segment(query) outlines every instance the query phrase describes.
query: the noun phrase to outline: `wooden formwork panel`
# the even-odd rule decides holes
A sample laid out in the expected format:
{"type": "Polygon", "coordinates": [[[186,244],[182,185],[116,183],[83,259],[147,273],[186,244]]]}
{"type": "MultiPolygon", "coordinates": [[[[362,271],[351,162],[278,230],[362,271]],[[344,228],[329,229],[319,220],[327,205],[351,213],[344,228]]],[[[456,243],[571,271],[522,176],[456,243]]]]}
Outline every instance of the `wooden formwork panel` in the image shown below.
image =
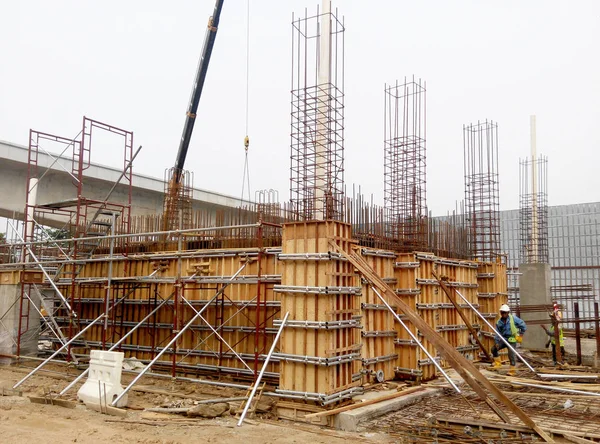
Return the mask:
{"type": "MultiPolygon", "coordinates": [[[[470,333],[465,323],[433,276],[433,272],[445,279],[469,301],[477,307],[477,267],[476,262],[451,260],[434,256],[429,253],[399,254],[396,260],[405,264],[396,270],[398,283],[397,292],[408,294],[411,287],[419,290],[409,296],[402,296],[408,304],[417,309],[420,316],[430,325],[435,328],[448,343],[470,358],[474,357],[475,351],[470,333]],[[416,264],[416,267],[409,267],[409,264],[416,264]]],[[[401,327],[397,325],[398,333],[397,347],[399,351],[398,366],[405,374],[411,371],[420,371],[422,380],[430,379],[436,376],[436,369],[424,351],[405,341],[408,336],[401,327]]],[[[476,314],[457,296],[457,301],[464,315],[471,324],[478,324],[476,314]]],[[[418,336],[428,353],[435,357],[438,353],[431,343],[418,336]]]]}
{"type": "MultiPolygon", "coordinates": [[[[480,306],[480,311],[493,326],[498,318],[500,306],[508,303],[506,264],[499,262],[489,262],[487,263],[480,263],[478,271],[478,302],[480,306]]],[[[484,334],[482,341],[486,347],[491,348],[494,344],[493,335],[490,328],[485,325],[482,320],[482,330],[484,334]]]]}
{"type": "MultiPolygon", "coordinates": [[[[414,253],[403,253],[396,256],[396,265],[394,269],[394,276],[396,279],[396,292],[399,298],[414,310],[416,309],[419,288],[417,284],[418,262],[414,253]]],[[[396,322],[395,327],[397,334],[396,345],[395,349],[398,356],[395,366],[399,369],[398,376],[403,377],[413,377],[419,370],[419,366],[418,362],[421,358],[421,351],[406,330],[400,323],[396,322]]],[[[418,332],[415,326],[407,320],[403,319],[404,323],[414,336],[415,335],[421,340],[418,336],[418,332]]],[[[404,317],[401,311],[397,310],[397,314],[402,318],[404,317]]]]}
{"type": "MultiPolygon", "coordinates": [[[[363,365],[363,370],[367,370],[364,381],[368,381],[369,377],[374,372],[382,371],[386,381],[394,378],[394,369],[397,359],[394,341],[396,337],[395,318],[367,283],[363,281],[362,286],[362,345],[361,354],[363,365]]],[[[395,260],[393,252],[374,251],[362,250],[364,260],[375,270],[378,275],[391,282],[395,281],[394,270],[394,264],[395,260]]],[[[392,305],[388,298],[383,296],[387,303],[392,305]]]]}
{"type": "MultiPolygon", "coordinates": [[[[293,322],[330,323],[341,321],[360,321],[360,295],[335,291],[335,287],[360,288],[359,279],[350,263],[336,258],[317,260],[307,258],[283,261],[281,301],[281,313],[290,312],[288,324],[281,335],[280,352],[283,357],[280,364],[280,389],[329,395],[360,384],[360,357],[361,341],[359,328],[304,328],[300,325],[293,327],[293,322]],[[302,357],[306,358],[305,362],[298,362],[302,357]],[[329,295],[327,288],[333,289],[329,295]]],[[[327,220],[285,224],[283,229],[282,255],[331,252],[329,244],[331,239],[348,252],[353,242],[351,236],[351,225],[327,220]]]]}
{"type": "MultiPolygon", "coordinates": [[[[149,254],[147,258],[113,262],[110,300],[111,304],[127,295],[123,301],[110,311],[111,326],[108,331],[107,343],[115,342],[128,332],[165,299],[171,298],[170,303],[166,304],[124,341],[122,349],[127,357],[132,356],[142,360],[152,359],[160,349],[170,341],[174,333],[191,319],[195,313],[181,298],[186,299],[198,310],[213,297],[219,288],[248,261],[246,266],[239,276],[256,277],[259,271],[256,249],[234,249],[230,250],[210,250],[188,251],[186,258],[156,258],[149,254]],[[194,275],[219,282],[187,282],[178,288],[175,280],[194,275]],[[155,272],[156,282],[147,281],[143,283],[119,279],[131,277],[146,277],[155,272]],[[170,278],[170,282],[163,281],[170,278]]],[[[202,315],[225,341],[239,354],[247,359],[254,355],[257,344],[260,353],[266,353],[274,335],[272,319],[279,310],[272,282],[260,283],[260,295],[261,307],[257,308],[258,283],[239,282],[231,283],[222,294],[202,315]],[[261,331],[259,339],[255,333],[257,321],[270,331],[261,331]]],[[[198,320],[177,341],[177,363],[188,366],[219,366],[243,369],[244,365],[203,321],[198,320]]],[[[80,282],[77,286],[77,297],[75,309],[81,319],[93,319],[105,311],[106,281],[95,284],[80,282]]],[[[99,261],[86,264],[78,275],[81,280],[109,276],[108,261],[99,261]]],[[[260,276],[274,276],[280,273],[279,264],[274,255],[262,255],[260,262],[260,276]]],[[[99,323],[88,330],[84,339],[93,344],[103,340],[103,325],[99,323]]],[[[171,351],[167,351],[160,360],[171,361],[173,357],[171,351]]],[[[273,361],[267,371],[278,372],[278,363],[273,361]]]]}

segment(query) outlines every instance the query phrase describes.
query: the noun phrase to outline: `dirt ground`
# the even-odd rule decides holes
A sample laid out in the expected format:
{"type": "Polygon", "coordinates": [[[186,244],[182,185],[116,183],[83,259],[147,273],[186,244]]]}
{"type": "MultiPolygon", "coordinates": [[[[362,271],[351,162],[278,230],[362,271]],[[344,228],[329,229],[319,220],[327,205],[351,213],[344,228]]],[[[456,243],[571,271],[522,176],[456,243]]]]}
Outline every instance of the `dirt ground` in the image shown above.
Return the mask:
{"type": "MultiPolygon", "coordinates": [[[[177,444],[190,443],[267,443],[289,444],[294,443],[333,444],[351,441],[368,442],[394,442],[381,435],[370,433],[347,433],[270,418],[253,418],[252,423],[237,427],[237,419],[232,415],[211,419],[192,419],[177,415],[168,415],[144,412],[141,408],[185,401],[177,396],[137,392],[130,392],[129,404],[137,410],[128,410],[126,418],[111,416],[88,410],[83,404],[72,409],[58,406],[30,403],[28,396],[41,396],[49,392],[57,392],[64,388],[73,377],[66,377],[62,374],[55,377],[35,375],[18,388],[23,391],[23,396],[0,396],[0,442],[19,444],[24,443],[111,443],[177,444]],[[142,424],[135,421],[141,421],[152,424],[142,424]]],[[[145,387],[154,387],[158,390],[174,389],[180,393],[192,393],[212,398],[217,392],[222,396],[229,396],[228,389],[201,388],[201,395],[197,385],[177,383],[175,388],[171,382],[144,378],[143,383],[145,387]]],[[[9,389],[26,374],[24,369],[0,365],[0,395],[3,389],[9,389]]],[[[74,400],[75,388],[70,398],[74,400]]]]}

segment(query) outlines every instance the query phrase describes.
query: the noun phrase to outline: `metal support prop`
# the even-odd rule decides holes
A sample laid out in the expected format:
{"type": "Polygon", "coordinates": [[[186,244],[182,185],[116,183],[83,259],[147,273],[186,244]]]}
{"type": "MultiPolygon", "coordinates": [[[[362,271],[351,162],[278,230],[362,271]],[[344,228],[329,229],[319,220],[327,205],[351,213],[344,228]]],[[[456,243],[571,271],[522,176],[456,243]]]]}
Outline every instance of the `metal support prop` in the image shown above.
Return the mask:
{"type": "MultiPolygon", "coordinates": [[[[112,351],[116,349],[122,343],[135,331],[151,317],[155,313],[173,297],[170,296],[162,302],[143,319],[135,326],[129,331],[117,342],[113,346],[108,349],[108,351],[112,351]]],[[[62,396],[69,390],[79,381],[89,373],[89,367],[84,371],[79,376],[60,392],[58,396],[62,396]]]]}
{"type": "Polygon", "coordinates": [[[372,289],[378,297],[387,308],[406,331],[409,335],[427,356],[431,361],[436,368],[441,372],[444,377],[455,390],[459,394],[461,394],[461,391],[458,387],[445,371],[442,368],[437,361],[427,350],[414,334],[410,330],[408,327],[386,301],[375,287],[371,285],[372,289]]]}
{"type": "MultiPolygon", "coordinates": [[[[575,331],[576,347],[577,359],[576,364],[581,366],[582,362],[582,356],[581,339],[580,335],[581,333],[580,329],[579,314],[579,305],[576,301],[573,305],[574,310],[575,324],[575,331]]],[[[560,346],[560,344],[556,344],[556,348],[560,346]]]]}
{"type": "Polygon", "coordinates": [[[266,369],[280,337],[286,322],[289,316],[289,312],[287,312],[282,321],[281,325],[263,365],[260,372],[258,377],[255,382],[249,397],[247,401],[243,411],[237,424],[238,427],[242,425],[243,422],[251,403],[257,389],[260,384],[261,380],[266,369]]]}
{"type": "Polygon", "coordinates": [[[596,350],[596,356],[600,358],[600,319],[599,306],[598,302],[594,302],[594,312],[595,322],[594,320],[595,328],[596,350]]]}
{"type": "Polygon", "coordinates": [[[103,313],[92,322],[82,330],[78,333],[66,343],[63,345],[48,358],[44,361],[21,380],[14,385],[13,390],[19,386],[28,379],[57,355],[65,348],[68,346],[84,333],[97,322],[107,314],[103,313]]]}
{"type": "Polygon", "coordinates": [[[223,343],[228,347],[231,351],[240,361],[245,367],[253,373],[255,373],[246,363],[241,357],[227,342],[217,331],[193,306],[185,297],[181,296],[181,298],[196,314],[210,329],[219,339],[223,343]]]}
{"type": "Polygon", "coordinates": [[[479,339],[477,332],[474,328],[471,323],[467,318],[451,293],[453,290],[457,292],[456,288],[449,288],[447,281],[443,281],[435,272],[432,272],[433,275],[438,282],[444,292],[467,327],[473,338],[476,342],[488,361],[493,362],[492,357],[488,351],[484,346],[479,339]]]}
{"type": "Polygon", "coordinates": [[[484,322],[504,343],[533,373],[537,374],[536,370],[517,352],[515,348],[513,348],[510,344],[496,329],[464,296],[457,289],[456,292],[469,306],[484,322]]]}
{"type": "MultiPolygon", "coordinates": [[[[228,284],[226,284],[200,309],[192,318],[157,355],[136,377],[112,403],[111,406],[116,406],[118,403],[137,382],[160,358],[179,338],[199,317],[200,314],[205,311],[216,298],[227,288],[228,284]]],[[[241,272],[249,262],[245,262],[242,266],[232,277],[229,283],[231,283],[241,272]]]]}
{"type": "MultiPolygon", "coordinates": [[[[50,276],[44,268],[42,264],[35,255],[29,245],[28,246],[25,242],[24,245],[33,261],[40,269],[48,280],[51,285],[58,295],[67,309],[72,313],[75,318],[77,315],[72,309],[68,302],[62,294],[50,276]]],[[[20,233],[16,230],[10,221],[7,222],[15,232],[19,239],[24,243],[24,240],[20,233]]]]}
{"type": "MultiPolygon", "coordinates": [[[[112,261],[108,263],[108,270],[107,283],[105,289],[105,313],[109,313],[108,312],[110,308],[111,290],[113,273],[113,263],[112,261]]],[[[105,319],[104,324],[102,338],[102,345],[104,349],[106,342],[108,334],[108,315],[105,319]]],[[[116,216],[113,212],[111,216],[111,221],[110,234],[114,236],[115,232],[116,216]]],[[[114,253],[115,240],[113,237],[110,241],[109,254],[112,258],[114,253]]],[[[113,329],[114,332],[114,326],[113,329]]]]}

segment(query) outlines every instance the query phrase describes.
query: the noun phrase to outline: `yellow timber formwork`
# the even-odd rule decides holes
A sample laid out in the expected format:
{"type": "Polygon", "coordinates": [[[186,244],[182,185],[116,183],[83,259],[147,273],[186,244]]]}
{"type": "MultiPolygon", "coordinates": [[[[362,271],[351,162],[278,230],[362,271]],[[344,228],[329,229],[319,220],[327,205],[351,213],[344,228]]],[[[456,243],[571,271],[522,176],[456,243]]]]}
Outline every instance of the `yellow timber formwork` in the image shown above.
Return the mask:
{"type": "MultiPolygon", "coordinates": [[[[413,309],[453,347],[470,359],[477,358],[479,351],[464,323],[433,276],[434,272],[462,294],[492,322],[501,304],[506,302],[506,266],[500,263],[486,263],[442,258],[429,253],[401,253],[357,247],[349,224],[330,221],[288,223],[283,226],[281,248],[245,248],[188,250],[115,256],[109,272],[110,258],[96,257],[84,265],[76,280],[73,305],[78,320],[73,322],[74,331],[83,327],[105,310],[107,294],[109,307],[122,298],[122,302],[111,308],[107,329],[100,323],[88,330],[84,340],[75,344],[75,352],[88,352],[90,348],[107,347],[117,341],[166,298],[170,300],[121,345],[127,356],[149,361],[195,313],[186,300],[198,311],[245,265],[239,276],[229,284],[221,296],[205,309],[203,316],[218,335],[205,322],[197,321],[164,356],[160,362],[180,371],[250,376],[260,368],[284,313],[291,312],[268,370],[272,382],[279,378],[279,394],[292,400],[301,399],[328,405],[351,396],[375,376],[388,380],[396,377],[428,380],[436,376],[435,366],[383,304],[365,281],[361,281],[353,266],[330,247],[331,240],[347,251],[354,250],[393,288],[400,299],[413,309]]],[[[457,302],[474,327],[489,330],[464,301],[456,297],[457,302]]],[[[434,357],[438,350],[408,321],[404,323],[434,357]]],[[[58,285],[67,294],[73,283],[64,279],[58,285]]],[[[393,302],[385,298],[402,319],[406,319],[393,302]]],[[[485,344],[488,348],[494,343],[488,330],[485,344]]],[[[58,321],[67,326],[71,320],[59,315],[58,321]]]]}
{"type": "MultiPolygon", "coordinates": [[[[495,325],[498,318],[500,305],[508,304],[507,273],[506,264],[499,261],[492,263],[480,263],[478,271],[478,302],[480,307],[479,311],[487,319],[490,324],[495,325]]],[[[494,345],[493,333],[490,328],[481,320],[483,334],[481,339],[485,347],[489,349],[494,345]]]]}
{"type": "Polygon", "coordinates": [[[348,250],[353,243],[350,224],[332,221],[311,221],[285,224],[283,229],[282,252],[280,256],[284,263],[281,287],[274,287],[281,297],[281,313],[289,312],[290,316],[280,340],[280,382],[278,392],[283,397],[297,398],[328,404],[350,397],[357,392],[361,383],[360,360],[361,354],[360,317],[361,312],[360,299],[361,290],[359,278],[352,265],[338,255],[330,251],[329,242],[334,241],[348,250]]]}
{"type": "MultiPolygon", "coordinates": [[[[363,280],[362,285],[362,328],[361,333],[362,341],[361,358],[363,366],[363,379],[366,383],[369,379],[381,380],[389,380],[394,379],[398,356],[395,346],[395,340],[397,336],[396,321],[387,308],[381,301],[368,283],[363,280]]],[[[361,248],[360,252],[365,261],[387,282],[395,287],[397,283],[394,268],[396,253],[390,251],[361,248]]]]}
{"type": "MultiPolygon", "coordinates": [[[[245,269],[206,310],[202,315],[218,333],[201,321],[194,324],[177,342],[175,359],[171,350],[164,355],[163,361],[176,362],[181,367],[212,369],[235,373],[235,368],[248,373],[248,369],[223,342],[230,345],[245,361],[251,369],[257,346],[259,355],[270,347],[274,331],[273,320],[280,308],[272,288],[280,279],[276,254],[262,254],[259,262],[259,249],[242,249],[186,251],[187,257],[177,258],[177,252],[131,256],[112,263],[109,307],[122,298],[124,300],[109,311],[109,326],[105,335],[103,323],[96,324],[86,333],[85,342],[78,345],[94,348],[101,347],[103,339],[109,345],[117,341],[165,299],[170,299],[158,312],[126,339],[121,348],[125,355],[148,361],[169,341],[174,331],[180,328],[218,292],[245,263],[245,269]],[[257,339],[257,322],[261,331],[257,339]]],[[[109,261],[88,262],[79,274],[76,284],[79,297],[73,305],[82,326],[105,311],[109,261]]],[[[277,364],[271,363],[268,371],[277,371],[277,364]]],[[[60,286],[64,288],[72,284],[63,281],[60,286]]]]}

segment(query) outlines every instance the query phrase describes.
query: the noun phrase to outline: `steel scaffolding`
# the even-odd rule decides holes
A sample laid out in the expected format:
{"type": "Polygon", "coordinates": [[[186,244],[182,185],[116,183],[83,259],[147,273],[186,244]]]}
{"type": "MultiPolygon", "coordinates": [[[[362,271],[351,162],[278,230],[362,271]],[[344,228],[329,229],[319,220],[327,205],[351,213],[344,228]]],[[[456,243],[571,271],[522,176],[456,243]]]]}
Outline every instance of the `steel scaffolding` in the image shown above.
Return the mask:
{"type": "Polygon", "coordinates": [[[463,126],[465,191],[467,218],[470,230],[469,244],[473,259],[484,261],[495,261],[500,250],[499,197],[498,152],[498,138],[497,123],[487,121],[463,126]]]}
{"type": "MultiPolygon", "coordinates": [[[[30,327],[28,321],[33,302],[31,295],[54,293],[60,297],[48,306],[48,314],[57,328],[54,333],[61,342],[67,337],[72,337],[81,327],[77,313],[80,308],[79,288],[75,283],[82,268],[82,260],[89,258],[103,245],[127,255],[127,237],[106,244],[106,234],[129,233],[131,220],[132,162],[139,151],[133,152],[133,133],[114,126],[88,118],[84,116],[81,130],[75,138],[67,138],[30,129],[29,140],[24,227],[23,234],[16,233],[25,243],[20,260],[34,264],[35,268],[41,270],[47,279],[44,283],[21,282],[21,291],[17,351],[19,355],[22,335],[26,334],[30,327]],[[90,166],[95,139],[108,136],[115,140],[123,151],[122,174],[104,200],[97,197],[91,184],[86,183],[84,173],[90,166]],[[72,179],[71,197],[57,202],[39,202],[38,191],[46,186],[46,181],[51,179],[50,168],[57,163],[72,179]],[[60,156],[55,157],[46,150],[47,144],[61,146],[63,154],[70,149],[72,153],[70,165],[63,165],[60,156]],[[49,214],[65,223],[56,233],[49,234],[44,226],[49,214]],[[54,159],[54,163],[44,170],[38,163],[39,152],[44,152],[54,159]],[[111,201],[112,194],[118,184],[122,190],[120,202],[111,201]],[[54,316],[63,316],[70,320],[66,325],[60,326],[54,321],[54,316]],[[72,242],[62,247],[55,241],[62,237],[72,238],[72,242]],[[43,262],[57,258],[68,258],[68,261],[58,261],[49,266],[43,262]],[[49,242],[35,242],[41,239],[49,242]]],[[[110,274],[106,289],[107,301],[111,293],[110,274]]],[[[44,299],[40,297],[40,307],[44,306],[44,299]]],[[[69,356],[73,356],[69,347],[69,356]]]]}
{"type": "Polygon", "coordinates": [[[290,194],[292,210],[297,219],[309,220],[313,219],[322,220],[329,219],[342,220],[343,215],[344,157],[344,24],[329,10],[330,6],[326,1],[326,9],[311,17],[305,13],[303,18],[292,18],[292,75],[291,98],[291,143],[290,194]]]}
{"type": "Polygon", "coordinates": [[[390,85],[384,87],[384,197],[385,207],[388,211],[387,230],[390,236],[397,239],[402,251],[424,251],[427,246],[426,167],[426,93],[425,82],[419,80],[415,83],[414,76],[412,81],[390,85]]]}

